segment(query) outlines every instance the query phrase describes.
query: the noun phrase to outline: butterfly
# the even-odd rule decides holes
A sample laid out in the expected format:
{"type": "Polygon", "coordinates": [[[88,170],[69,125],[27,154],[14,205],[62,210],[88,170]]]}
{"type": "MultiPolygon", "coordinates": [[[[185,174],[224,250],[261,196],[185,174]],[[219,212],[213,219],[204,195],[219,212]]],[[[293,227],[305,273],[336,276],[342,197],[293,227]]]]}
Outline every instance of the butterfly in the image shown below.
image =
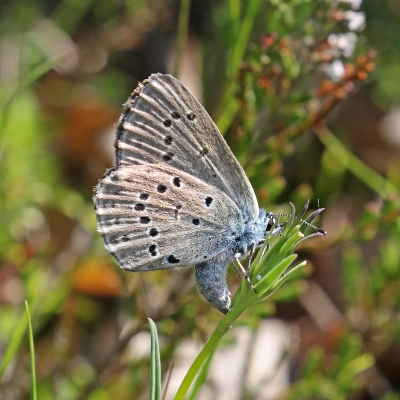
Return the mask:
{"type": "Polygon", "coordinates": [[[210,117],[203,107],[184,85],[171,75],[153,74],[135,89],[126,103],[116,130],[114,167],[107,170],[95,189],[94,203],[98,226],[106,248],[121,268],[131,271],[140,271],[195,266],[195,277],[199,290],[212,305],[223,313],[227,313],[231,306],[230,292],[226,280],[226,272],[229,265],[234,261],[249,282],[248,273],[240,261],[263,244],[267,235],[275,235],[283,229],[284,224],[276,224],[277,216],[273,213],[260,209],[253,189],[244,171],[210,117]]]}

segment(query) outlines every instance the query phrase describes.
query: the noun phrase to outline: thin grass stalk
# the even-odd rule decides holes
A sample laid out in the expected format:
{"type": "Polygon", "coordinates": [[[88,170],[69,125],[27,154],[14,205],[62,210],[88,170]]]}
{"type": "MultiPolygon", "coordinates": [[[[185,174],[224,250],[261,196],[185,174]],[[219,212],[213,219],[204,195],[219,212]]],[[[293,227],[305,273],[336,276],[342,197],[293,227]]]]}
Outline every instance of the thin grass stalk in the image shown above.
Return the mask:
{"type": "Polygon", "coordinates": [[[344,146],[326,127],[319,129],[314,129],[318,137],[328,150],[342,165],[367,186],[381,196],[386,197],[392,193],[397,192],[397,188],[393,184],[369,167],[344,146]]]}
{"type": "Polygon", "coordinates": [[[190,7],[190,0],[181,0],[181,4],[179,16],[178,27],[176,42],[175,62],[174,69],[174,76],[179,78],[180,71],[182,63],[183,55],[187,40],[188,32],[188,23],[190,7]]]}

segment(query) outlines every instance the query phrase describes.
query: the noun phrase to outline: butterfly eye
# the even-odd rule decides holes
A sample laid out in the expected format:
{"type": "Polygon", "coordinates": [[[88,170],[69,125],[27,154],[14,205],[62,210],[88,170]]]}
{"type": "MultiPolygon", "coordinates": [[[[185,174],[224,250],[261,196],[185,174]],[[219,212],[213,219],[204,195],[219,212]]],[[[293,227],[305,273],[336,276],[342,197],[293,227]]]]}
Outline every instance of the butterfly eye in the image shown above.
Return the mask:
{"type": "Polygon", "coordinates": [[[267,227],[266,228],[266,232],[269,232],[272,228],[276,222],[276,219],[273,217],[268,217],[267,227]]]}

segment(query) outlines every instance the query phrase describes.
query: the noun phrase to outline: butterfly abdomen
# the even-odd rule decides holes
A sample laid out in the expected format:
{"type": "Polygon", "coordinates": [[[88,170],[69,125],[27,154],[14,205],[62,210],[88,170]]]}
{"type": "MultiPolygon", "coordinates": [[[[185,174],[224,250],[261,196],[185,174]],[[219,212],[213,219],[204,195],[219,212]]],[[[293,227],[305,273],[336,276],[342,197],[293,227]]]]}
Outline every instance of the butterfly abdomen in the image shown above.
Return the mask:
{"type": "Polygon", "coordinates": [[[231,309],[231,302],[229,288],[226,281],[226,271],[231,261],[224,252],[209,261],[200,263],[195,266],[195,276],[197,285],[199,290],[208,301],[216,308],[225,314],[231,309]]]}

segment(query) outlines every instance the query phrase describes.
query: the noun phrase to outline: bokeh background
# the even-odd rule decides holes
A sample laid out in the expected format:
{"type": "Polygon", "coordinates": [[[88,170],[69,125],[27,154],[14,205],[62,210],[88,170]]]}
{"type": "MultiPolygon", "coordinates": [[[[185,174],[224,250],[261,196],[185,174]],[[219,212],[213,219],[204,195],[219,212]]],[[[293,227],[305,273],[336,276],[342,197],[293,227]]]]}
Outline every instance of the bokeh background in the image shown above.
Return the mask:
{"type": "MultiPolygon", "coordinates": [[[[299,252],[299,258],[309,260],[302,277],[281,287],[272,297],[247,311],[217,350],[206,381],[196,399],[400,399],[400,200],[400,3],[396,0],[249,0],[125,0],[3,0],[0,7],[0,397],[8,400],[29,398],[31,371],[24,300],[29,302],[34,334],[39,399],[147,399],[149,395],[149,338],[147,316],[155,321],[159,332],[163,373],[172,370],[167,396],[171,399],[191,362],[222,316],[203,299],[195,286],[193,269],[132,274],[120,271],[101,243],[92,206],[93,188],[106,169],[112,165],[114,128],[126,99],[139,82],[155,72],[172,73],[184,83],[206,107],[251,179],[261,206],[276,212],[290,212],[289,200],[300,209],[309,197],[313,208],[326,207],[317,223],[329,232],[325,238],[310,240],[299,252]]],[[[239,285],[239,278],[230,270],[228,280],[233,293],[239,285]]]]}

